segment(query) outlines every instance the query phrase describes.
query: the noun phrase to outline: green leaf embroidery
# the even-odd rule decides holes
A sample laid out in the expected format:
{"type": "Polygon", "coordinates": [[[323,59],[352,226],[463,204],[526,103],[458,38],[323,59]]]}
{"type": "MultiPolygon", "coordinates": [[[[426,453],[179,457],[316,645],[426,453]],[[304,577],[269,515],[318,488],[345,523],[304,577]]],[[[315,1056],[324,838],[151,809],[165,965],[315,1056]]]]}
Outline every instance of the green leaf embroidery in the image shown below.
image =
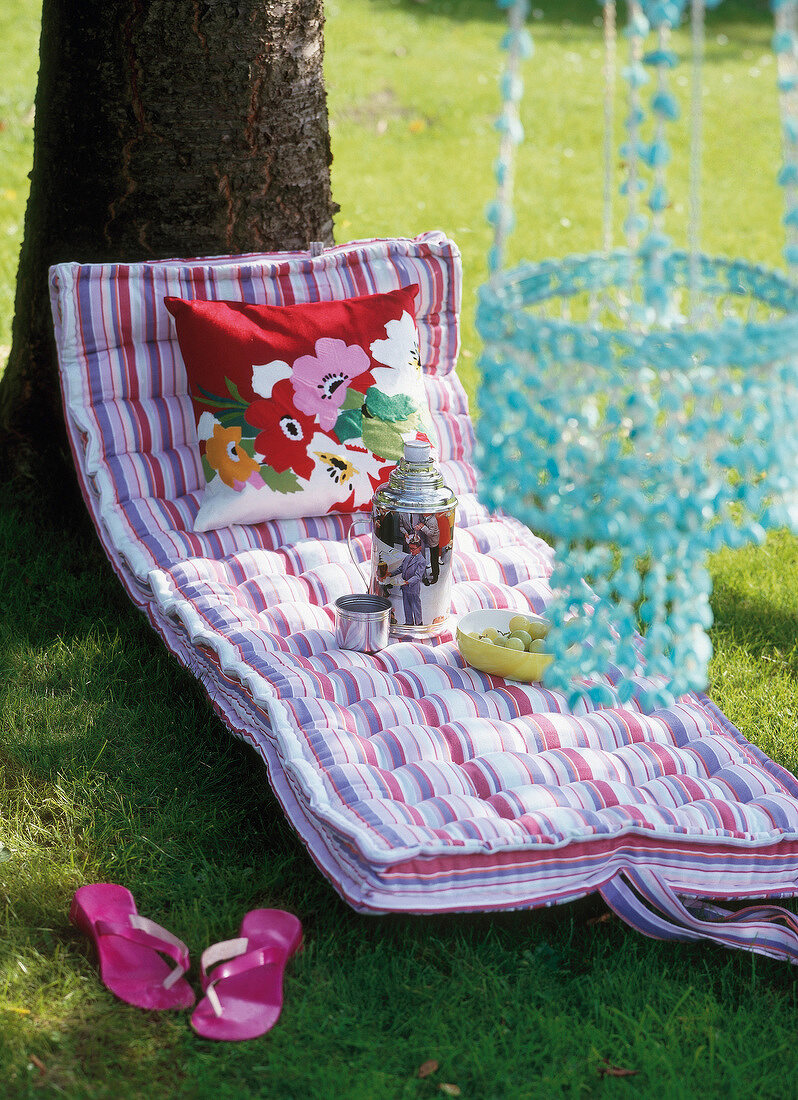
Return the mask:
{"type": "Polygon", "coordinates": [[[241,395],[235,383],[230,378],[225,378],[226,386],[233,400],[245,407],[249,404],[241,395]]]}
{"type": "Polygon", "coordinates": [[[392,396],[383,393],[376,387],[371,387],[366,394],[366,409],[371,416],[381,420],[395,422],[407,420],[416,409],[411,398],[403,393],[392,396]]]}
{"type": "Polygon", "coordinates": [[[198,387],[199,395],[194,395],[194,400],[201,404],[203,404],[215,409],[229,408],[233,408],[243,403],[239,397],[239,401],[213,394],[202,387],[198,387]]]}
{"type": "Polygon", "coordinates": [[[242,397],[236,385],[229,379],[225,377],[225,385],[231,397],[225,397],[214,394],[202,387],[198,387],[199,393],[193,397],[198,404],[205,405],[217,412],[217,419],[222,420],[221,412],[231,413],[236,410],[243,417],[249,405],[248,401],[242,397]]]}
{"type": "Polygon", "coordinates": [[[397,461],[402,457],[403,449],[402,432],[395,424],[385,421],[369,418],[364,418],[363,425],[363,441],[365,446],[376,455],[390,461],[397,461]]]}
{"type": "Polygon", "coordinates": [[[288,470],[281,472],[277,472],[273,467],[266,465],[261,465],[259,470],[265,484],[275,492],[286,494],[295,493],[301,491],[302,487],[299,482],[298,478],[294,471],[288,470]]]}
{"type": "Polygon", "coordinates": [[[238,449],[246,453],[249,457],[254,458],[255,454],[254,440],[257,433],[257,429],[253,429],[249,429],[255,434],[247,435],[243,435],[240,441],[237,445],[238,449]]]}
{"type": "Polygon", "coordinates": [[[245,418],[246,408],[236,408],[238,407],[227,410],[219,410],[216,414],[216,418],[224,428],[237,427],[241,430],[242,436],[242,443],[244,438],[253,439],[258,434],[258,430],[248,423],[245,418]]]}
{"type": "Polygon", "coordinates": [[[363,429],[362,434],[364,445],[376,455],[388,461],[397,461],[403,456],[403,435],[418,430],[424,430],[423,422],[415,410],[411,416],[405,420],[392,422],[367,417],[363,417],[363,429]]]}
{"type": "Polygon", "coordinates": [[[336,422],[334,432],[339,442],[342,443],[349,439],[359,439],[362,434],[362,429],[363,417],[361,407],[355,409],[350,409],[341,412],[336,422]]]}
{"type": "Polygon", "coordinates": [[[216,476],[217,472],[210,464],[205,454],[202,454],[202,463],[203,471],[206,483],[211,482],[216,476]]]}
{"type": "Polygon", "coordinates": [[[362,392],[352,388],[348,388],[341,409],[345,411],[355,409],[360,409],[364,402],[364,396],[362,392]]]}

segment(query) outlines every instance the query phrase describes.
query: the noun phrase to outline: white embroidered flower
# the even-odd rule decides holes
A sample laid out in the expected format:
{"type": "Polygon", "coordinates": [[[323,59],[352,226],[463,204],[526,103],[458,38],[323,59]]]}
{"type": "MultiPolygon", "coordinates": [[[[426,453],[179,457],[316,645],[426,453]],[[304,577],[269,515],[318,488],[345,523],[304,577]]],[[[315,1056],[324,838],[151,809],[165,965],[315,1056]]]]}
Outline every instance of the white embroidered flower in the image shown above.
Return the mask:
{"type": "Polygon", "coordinates": [[[372,374],[379,389],[388,395],[414,392],[419,382],[421,374],[418,333],[412,314],[405,312],[399,320],[391,320],[385,325],[387,339],[383,340],[376,340],[370,346],[371,355],[376,362],[385,364],[384,368],[377,367],[372,370],[372,374]]]}
{"type": "Polygon", "coordinates": [[[214,429],[218,422],[210,411],[204,411],[201,415],[197,425],[197,432],[199,440],[206,442],[214,436],[214,429]]]}
{"type": "Polygon", "coordinates": [[[253,365],[252,385],[253,391],[262,397],[267,398],[271,397],[273,386],[279,381],[292,375],[292,368],[287,362],[280,360],[275,360],[268,364],[253,365]]]}

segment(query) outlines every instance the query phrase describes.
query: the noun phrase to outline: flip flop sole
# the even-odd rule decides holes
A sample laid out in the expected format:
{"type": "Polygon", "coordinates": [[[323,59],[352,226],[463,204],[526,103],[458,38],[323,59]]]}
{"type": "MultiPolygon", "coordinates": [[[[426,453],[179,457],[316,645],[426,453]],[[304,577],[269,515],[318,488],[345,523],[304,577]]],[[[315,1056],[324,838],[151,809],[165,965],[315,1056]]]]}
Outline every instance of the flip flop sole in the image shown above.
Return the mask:
{"type": "Polygon", "coordinates": [[[195,1003],[195,995],[187,981],[182,977],[168,988],[163,984],[172,972],[172,968],[154,949],[116,935],[101,935],[98,931],[98,922],[125,924],[138,913],[133,896],[126,888],[113,884],[92,884],[78,889],[71,902],[69,920],[93,942],[98,956],[101,980],[114,995],[124,1002],[143,1009],[162,1010],[189,1008],[195,1003]]]}
{"type": "MultiPolygon", "coordinates": [[[[221,1016],[216,1014],[208,996],[201,1000],[191,1017],[191,1025],[200,1036],[214,1040],[233,1041],[256,1038],[268,1032],[277,1023],[283,1007],[283,985],[285,966],[289,958],[301,949],[302,929],[300,921],[294,915],[281,910],[259,909],[248,912],[241,922],[240,937],[248,939],[247,952],[267,948],[278,954],[278,959],[243,972],[218,979],[214,987],[222,1009],[221,1016]]],[[[213,970],[209,977],[213,981],[213,970]]]]}

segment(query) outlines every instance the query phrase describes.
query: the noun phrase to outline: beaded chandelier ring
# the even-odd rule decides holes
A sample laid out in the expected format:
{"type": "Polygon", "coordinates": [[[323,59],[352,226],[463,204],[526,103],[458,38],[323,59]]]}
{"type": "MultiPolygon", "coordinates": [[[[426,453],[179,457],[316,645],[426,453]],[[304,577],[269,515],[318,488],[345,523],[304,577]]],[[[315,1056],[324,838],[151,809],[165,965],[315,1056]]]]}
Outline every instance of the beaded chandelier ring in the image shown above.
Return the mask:
{"type": "MultiPolygon", "coordinates": [[[[670,43],[671,31],[687,16],[688,0],[627,0],[625,84],[628,98],[623,156],[624,248],[611,248],[614,193],[612,134],[617,20],[614,0],[603,3],[606,49],[604,251],[503,269],[504,244],[512,228],[513,153],[523,136],[518,109],[522,93],[520,62],[532,53],[523,0],[499,0],[508,10],[500,153],[496,168],[499,195],[487,214],[495,229],[489,280],[481,289],[476,324],[484,343],[477,429],[483,498],[490,507],[510,512],[551,539],[556,552],[548,648],[556,657],[545,676],[546,686],[566,693],[572,707],[587,697],[594,706],[636,699],[645,710],[668,705],[685,692],[705,689],[711,652],[708,553],[722,546],[761,541],[767,528],[798,525],[798,286],[790,276],[741,260],[714,259],[699,250],[702,64],[705,2],[689,4],[693,46],[688,248],[674,251],[665,230],[669,125],[681,112],[669,79],[679,60],[670,43]]],[[[782,116],[788,264],[798,263],[798,0],[774,0],[779,91],[782,116]]]]}

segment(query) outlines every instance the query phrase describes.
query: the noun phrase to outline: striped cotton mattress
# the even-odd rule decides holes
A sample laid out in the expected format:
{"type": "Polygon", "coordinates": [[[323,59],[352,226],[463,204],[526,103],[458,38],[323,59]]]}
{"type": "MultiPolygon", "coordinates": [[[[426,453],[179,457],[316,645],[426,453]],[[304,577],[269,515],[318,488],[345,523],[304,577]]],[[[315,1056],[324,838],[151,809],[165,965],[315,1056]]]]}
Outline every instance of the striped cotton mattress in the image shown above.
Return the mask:
{"type": "MultiPolygon", "coordinates": [[[[430,644],[397,639],[376,656],[339,650],[334,641],[332,604],[338,596],[362,589],[362,578],[345,545],[351,516],[327,515],[196,533],[192,528],[203,484],[193,412],[173,324],[163,302],[165,295],[282,304],[379,292],[418,282],[418,330],[435,443],[445,478],[459,498],[453,570],[452,628],[460,615],[485,606],[543,612],[550,597],[551,549],[515,520],[489,514],[478,498],[467,398],[456,376],[460,282],[459,253],[441,233],[411,239],[359,242],[319,252],[112,265],[60,264],[51,270],[51,294],[66,420],[82,490],[102,543],[121,581],[176,657],[198,678],[229,729],[259,752],[274,792],[318,867],[351,905],[362,911],[440,912],[534,907],[571,900],[597,890],[624,919],[649,935],[682,939],[708,938],[798,961],[798,928],[785,910],[759,904],[731,914],[707,899],[782,897],[798,894],[798,781],[745,739],[707,698],[689,695],[667,710],[644,713],[636,703],[570,712],[564,698],[536,684],[509,682],[466,666],[449,631],[430,644]]],[[[369,535],[354,541],[363,562],[370,557],[369,535]]]]}

